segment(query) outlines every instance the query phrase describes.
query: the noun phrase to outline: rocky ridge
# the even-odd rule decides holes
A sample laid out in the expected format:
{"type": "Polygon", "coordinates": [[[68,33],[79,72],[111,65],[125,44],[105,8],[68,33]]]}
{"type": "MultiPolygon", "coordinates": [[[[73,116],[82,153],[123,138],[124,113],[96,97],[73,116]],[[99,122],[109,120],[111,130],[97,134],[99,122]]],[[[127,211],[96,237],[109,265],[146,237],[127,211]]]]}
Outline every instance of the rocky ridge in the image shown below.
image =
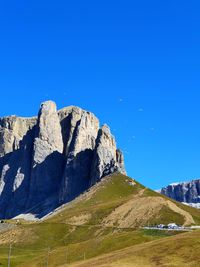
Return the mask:
{"type": "Polygon", "coordinates": [[[193,180],[189,182],[174,183],[169,185],[168,186],[161,189],[160,192],[160,193],[169,197],[177,201],[185,203],[195,204],[200,203],[200,179],[196,179],[198,180],[193,180]]]}
{"type": "Polygon", "coordinates": [[[0,119],[0,218],[12,218],[21,214],[33,214],[38,217],[42,217],[64,203],[71,201],[107,175],[114,172],[126,173],[124,165],[123,153],[117,149],[115,140],[106,124],[100,127],[98,119],[91,113],[74,106],[67,107],[57,111],[56,104],[52,101],[47,101],[42,103],[37,117],[29,118],[23,118],[14,116],[5,117],[0,119]]]}

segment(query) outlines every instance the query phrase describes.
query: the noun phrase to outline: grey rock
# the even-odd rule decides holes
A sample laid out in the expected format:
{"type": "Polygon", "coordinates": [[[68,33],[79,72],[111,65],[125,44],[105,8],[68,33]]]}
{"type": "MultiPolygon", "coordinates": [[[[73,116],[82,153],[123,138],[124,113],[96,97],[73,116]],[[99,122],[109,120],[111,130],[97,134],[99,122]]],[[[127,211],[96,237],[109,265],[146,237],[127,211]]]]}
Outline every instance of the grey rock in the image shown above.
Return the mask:
{"type": "Polygon", "coordinates": [[[0,157],[1,157],[20,148],[20,143],[26,135],[28,131],[32,129],[36,124],[37,123],[37,119],[36,117],[30,118],[24,118],[13,116],[8,117],[0,118],[0,157]]]}
{"type": "Polygon", "coordinates": [[[200,203],[200,179],[196,179],[198,180],[193,180],[189,182],[187,182],[175,183],[161,189],[160,192],[162,194],[167,196],[180,202],[191,203],[200,203]]]}
{"type": "Polygon", "coordinates": [[[35,136],[33,148],[33,153],[31,173],[30,181],[29,198],[27,205],[27,209],[31,209],[31,206],[36,205],[41,202],[45,201],[45,199],[53,194],[57,193],[61,179],[63,163],[64,158],[63,155],[63,144],[60,121],[57,112],[56,105],[53,101],[48,101],[42,104],[38,116],[38,120],[37,125],[35,131],[35,136]]]}
{"type": "Polygon", "coordinates": [[[99,130],[98,135],[96,142],[96,147],[94,153],[92,165],[91,170],[91,185],[93,185],[97,182],[103,177],[110,174],[115,172],[118,171],[124,174],[125,174],[124,162],[122,154],[122,152],[116,148],[116,144],[114,136],[111,134],[110,129],[107,125],[103,125],[103,127],[99,130]]]}
{"type": "Polygon", "coordinates": [[[116,158],[117,170],[121,173],[125,175],[127,175],[125,167],[124,158],[123,152],[119,149],[117,149],[116,152],[116,158]]]}
{"type": "Polygon", "coordinates": [[[31,166],[31,162],[30,158],[32,154],[32,150],[33,144],[35,127],[37,120],[34,118],[29,119],[12,116],[13,117],[7,117],[0,120],[0,133],[0,149],[1,153],[0,162],[0,215],[1,218],[9,218],[16,214],[25,208],[27,202],[29,186],[30,182],[31,166]]]}
{"type": "Polygon", "coordinates": [[[98,119],[91,113],[74,106],[67,107],[57,111],[55,102],[50,101],[42,103],[38,116],[39,117],[25,118],[14,116],[0,118],[0,218],[10,218],[15,217],[21,214],[33,214],[39,218],[45,215],[64,203],[70,201],[82,193],[105,176],[109,174],[117,171],[125,174],[124,160],[122,152],[116,148],[115,140],[110,131],[109,127],[105,125],[100,129],[98,119]]]}
{"type": "Polygon", "coordinates": [[[70,118],[70,131],[68,141],[66,145],[65,151],[66,159],[66,164],[64,172],[61,186],[60,197],[60,202],[62,203],[70,200],[77,196],[88,188],[90,183],[90,168],[93,157],[95,146],[95,140],[96,140],[99,128],[99,121],[92,113],[84,111],[78,108],[73,108],[70,118]]]}

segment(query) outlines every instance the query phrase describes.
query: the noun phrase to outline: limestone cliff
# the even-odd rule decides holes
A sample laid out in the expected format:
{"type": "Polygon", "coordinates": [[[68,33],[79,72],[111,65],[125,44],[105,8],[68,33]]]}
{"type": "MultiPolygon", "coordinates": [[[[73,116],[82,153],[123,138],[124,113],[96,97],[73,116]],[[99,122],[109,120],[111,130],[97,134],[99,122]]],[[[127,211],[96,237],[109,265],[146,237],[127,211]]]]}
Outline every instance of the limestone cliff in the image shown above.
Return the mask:
{"type": "Polygon", "coordinates": [[[103,127],[99,130],[98,135],[96,141],[96,145],[94,153],[91,171],[91,183],[92,185],[99,181],[102,177],[107,175],[116,171],[119,171],[125,174],[126,173],[124,167],[123,157],[121,151],[116,149],[116,145],[114,137],[112,136],[109,128],[107,125],[103,125],[103,127]]]}
{"type": "Polygon", "coordinates": [[[23,118],[15,116],[5,117],[0,119],[0,218],[11,218],[23,213],[34,213],[38,218],[51,211],[60,205],[73,199],[82,193],[105,176],[109,174],[117,171],[125,173],[123,154],[117,149],[115,140],[110,131],[109,127],[105,125],[100,129],[98,119],[91,113],[74,106],[67,107],[57,111],[55,102],[50,101],[42,103],[37,117],[29,118],[23,118]]]}

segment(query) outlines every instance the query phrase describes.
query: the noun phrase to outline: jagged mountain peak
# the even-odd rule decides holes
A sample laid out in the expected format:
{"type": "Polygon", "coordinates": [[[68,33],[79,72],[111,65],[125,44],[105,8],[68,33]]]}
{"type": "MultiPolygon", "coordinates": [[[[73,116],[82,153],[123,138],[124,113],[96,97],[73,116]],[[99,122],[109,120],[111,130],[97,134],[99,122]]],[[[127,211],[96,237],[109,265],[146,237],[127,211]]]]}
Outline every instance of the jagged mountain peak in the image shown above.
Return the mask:
{"type": "Polygon", "coordinates": [[[12,218],[22,213],[33,212],[37,212],[36,216],[40,217],[44,215],[60,205],[73,199],[97,182],[103,177],[109,174],[117,171],[125,173],[124,161],[122,153],[117,148],[115,140],[108,126],[99,127],[99,121],[94,114],[75,106],[66,107],[57,111],[56,102],[49,100],[41,104],[37,117],[26,118],[15,116],[7,116],[0,119],[0,218],[12,218]]]}
{"type": "Polygon", "coordinates": [[[160,193],[176,200],[180,202],[189,203],[200,203],[200,179],[193,179],[193,180],[185,182],[173,183],[165,187],[160,190],[160,193]]]}

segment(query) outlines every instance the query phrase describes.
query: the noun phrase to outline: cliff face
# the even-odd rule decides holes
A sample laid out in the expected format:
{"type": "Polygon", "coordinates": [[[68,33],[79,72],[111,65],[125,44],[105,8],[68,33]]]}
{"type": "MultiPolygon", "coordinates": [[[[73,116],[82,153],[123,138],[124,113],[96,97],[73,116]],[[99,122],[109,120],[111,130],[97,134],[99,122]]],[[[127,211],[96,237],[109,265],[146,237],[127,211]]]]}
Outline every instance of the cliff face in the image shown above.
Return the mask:
{"type": "Polygon", "coordinates": [[[0,119],[0,218],[11,218],[24,213],[32,213],[40,217],[51,211],[60,205],[73,199],[98,181],[104,176],[117,171],[125,174],[124,162],[122,153],[117,149],[114,137],[110,134],[110,129],[105,125],[100,129],[98,119],[91,113],[73,106],[57,111],[55,102],[47,101],[41,105],[38,117],[28,118],[23,118],[14,116],[6,117],[0,119]]]}
{"type": "Polygon", "coordinates": [[[181,202],[190,203],[200,203],[200,179],[196,180],[192,180],[191,182],[187,182],[172,184],[166,187],[161,189],[161,194],[165,195],[171,198],[181,202]]]}

